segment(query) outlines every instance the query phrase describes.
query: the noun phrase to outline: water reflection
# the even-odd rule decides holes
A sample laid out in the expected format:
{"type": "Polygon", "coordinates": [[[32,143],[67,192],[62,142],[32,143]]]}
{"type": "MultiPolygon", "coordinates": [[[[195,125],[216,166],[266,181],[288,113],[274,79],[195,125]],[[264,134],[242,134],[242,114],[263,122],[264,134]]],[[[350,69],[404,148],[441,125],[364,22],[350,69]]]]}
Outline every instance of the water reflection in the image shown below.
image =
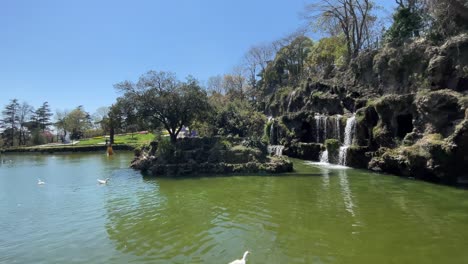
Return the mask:
{"type": "Polygon", "coordinates": [[[13,160],[13,167],[0,166],[0,262],[15,263],[227,263],[238,258],[246,250],[252,250],[248,263],[383,263],[387,262],[410,263],[468,263],[467,247],[468,227],[468,192],[460,190],[350,169],[303,167],[303,163],[295,164],[296,172],[281,177],[259,176],[197,178],[181,180],[144,178],[140,173],[127,168],[132,156],[117,155],[109,159],[105,154],[48,155],[15,155],[3,157],[13,160]],[[110,177],[112,182],[105,186],[99,186],[95,179],[110,177]],[[37,187],[37,176],[48,183],[42,188],[37,187]]]}
{"type": "Polygon", "coordinates": [[[305,245],[310,244],[317,231],[311,225],[315,216],[310,198],[313,193],[303,191],[303,182],[291,183],[290,179],[274,177],[252,177],[240,177],[173,180],[168,179],[144,180],[145,186],[152,186],[143,189],[127,190],[132,198],[122,198],[117,195],[108,200],[106,206],[108,214],[106,228],[110,239],[116,242],[117,249],[123,252],[134,254],[142,259],[165,263],[212,263],[215,258],[220,263],[227,263],[236,258],[247,249],[257,252],[249,258],[264,263],[290,263],[294,259],[310,262],[313,255],[307,254],[308,249],[305,245]]]}
{"type": "Polygon", "coordinates": [[[348,177],[346,173],[346,170],[340,170],[339,173],[339,181],[341,189],[341,193],[342,195],[346,210],[347,211],[354,217],[356,216],[354,209],[355,206],[353,200],[351,190],[349,184],[348,177]]]}

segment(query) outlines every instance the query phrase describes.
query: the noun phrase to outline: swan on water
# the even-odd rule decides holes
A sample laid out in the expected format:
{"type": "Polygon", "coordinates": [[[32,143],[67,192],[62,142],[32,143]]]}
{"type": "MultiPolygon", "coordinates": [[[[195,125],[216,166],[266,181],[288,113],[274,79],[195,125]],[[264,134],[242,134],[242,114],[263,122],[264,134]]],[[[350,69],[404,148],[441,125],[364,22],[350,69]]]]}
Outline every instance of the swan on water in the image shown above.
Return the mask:
{"type": "Polygon", "coordinates": [[[39,185],[43,185],[46,183],[40,179],[39,178],[37,184],[39,185]]]}
{"type": "Polygon", "coordinates": [[[245,264],[246,262],[246,258],[249,253],[249,251],[246,251],[244,254],[242,259],[238,259],[231,262],[228,264],[245,264]]]}
{"type": "Polygon", "coordinates": [[[101,184],[107,184],[107,183],[109,179],[109,178],[104,179],[106,180],[97,179],[98,183],[101,184]]]}

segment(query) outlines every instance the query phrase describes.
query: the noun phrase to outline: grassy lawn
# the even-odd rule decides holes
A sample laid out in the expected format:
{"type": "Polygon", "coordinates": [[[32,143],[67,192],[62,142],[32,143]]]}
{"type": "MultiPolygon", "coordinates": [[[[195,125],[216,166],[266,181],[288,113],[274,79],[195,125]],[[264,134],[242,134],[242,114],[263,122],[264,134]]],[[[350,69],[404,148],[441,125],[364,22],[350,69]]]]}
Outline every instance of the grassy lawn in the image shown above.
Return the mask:
{"type": "MultiPolygon", "coordinates": [[[[132,134],[122,134],[116,135],[114,136],[114,140],[115,144],[144,144],[148,143],[154,139],[155,135],[151,133],[145,134],[140,134],[134,133],[132,138],[132,134]]],[[[80,139],[80,142],[76,145],[95,145],[105,143],[106,138],[103,136],[99,136],[101,137],[96,137],[85,139],[80,139]]]]}

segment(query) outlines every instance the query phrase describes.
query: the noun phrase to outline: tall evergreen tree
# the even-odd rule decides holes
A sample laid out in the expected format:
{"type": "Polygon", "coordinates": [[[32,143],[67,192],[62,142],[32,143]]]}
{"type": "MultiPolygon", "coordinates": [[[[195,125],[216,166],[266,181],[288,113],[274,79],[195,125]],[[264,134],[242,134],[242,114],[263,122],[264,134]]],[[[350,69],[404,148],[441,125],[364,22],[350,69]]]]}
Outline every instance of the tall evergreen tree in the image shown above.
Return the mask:
{"type": "Polygon", "coordinates": [[[41,107],[38,108],[35,112],[35,122],[37,123],[37,127],[43,131],[43,132],[52,124],[51,122],[51,118],[53,115],[48,104],[48,102],[44,102],[41,107]]]}
{"type": "Polygon", "coordinates": [[[19,111],[20,105],[17,99],[12,99],[9,104],[7,104],[2,112],[1,128],[3,129],[3,136],[6,140],[5,139],[6,144],[5,145],[13,146],[14,144],[14,139],[16,131],[18,127],[19,121],[19,111]]]}

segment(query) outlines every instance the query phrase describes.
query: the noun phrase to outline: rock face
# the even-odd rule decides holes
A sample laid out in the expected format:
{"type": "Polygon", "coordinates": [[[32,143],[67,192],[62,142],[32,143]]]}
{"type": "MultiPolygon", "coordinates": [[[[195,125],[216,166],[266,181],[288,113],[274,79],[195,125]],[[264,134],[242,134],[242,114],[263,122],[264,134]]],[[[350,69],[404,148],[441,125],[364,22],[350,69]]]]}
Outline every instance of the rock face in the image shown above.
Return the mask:
{"type": "Polygon", "coordinates": [[[300,142],[293,144],[284,150],[284,154],[290,157],[308,160],[318,160],[320,155],[320,153],[322,150],[322,146],[321,144],[313,143],[307,143],[300,142]]]}
{"type": "Polygon", "coordinates": [[[321,152],[327,147],[331,163],[335,163],[336,142],[343,151],[346,119],[355,114],[356,123],[351,146],[346,147],[345,164],[352,167],[363,168],[447,184],[456,184],[458,178],[468,178],[468,34],[462,34],[447,40],[442,46],[432,46],[422,39],[399,47],[388,46],[378,51],[365,52],[355,59],[348,68],[335,71],[330,79],[322,78],[315,82],[309,80],[296,89],[288,88],[281,94],[275,94],[266,109],[278,120],[278,142],[286,146],[285,153],[290,156],[313,160],[318,160],[321,152]],[[325,144],[326,139],[336,139],[325,144]]]}
{"type": "Polygon", "coordinates": [[[270,156],[266,155],[266,149],[246,146],[237,141],[227,141],[220,138],[186,138],[178,140],[176,145],[174,146],[169,143],[161,144],[152,143],[150,147],[138,152],[132,162],[131,167],[142,171],[145,173],[156,176],[169,176],[173,177],[194,175],[201,174],[219,174],[242,173],[274,173],[289,172],[293,170],[292,162],[285,157],[270,156]],[[239,144],[232,147],[231,144],[239,144]]]}

